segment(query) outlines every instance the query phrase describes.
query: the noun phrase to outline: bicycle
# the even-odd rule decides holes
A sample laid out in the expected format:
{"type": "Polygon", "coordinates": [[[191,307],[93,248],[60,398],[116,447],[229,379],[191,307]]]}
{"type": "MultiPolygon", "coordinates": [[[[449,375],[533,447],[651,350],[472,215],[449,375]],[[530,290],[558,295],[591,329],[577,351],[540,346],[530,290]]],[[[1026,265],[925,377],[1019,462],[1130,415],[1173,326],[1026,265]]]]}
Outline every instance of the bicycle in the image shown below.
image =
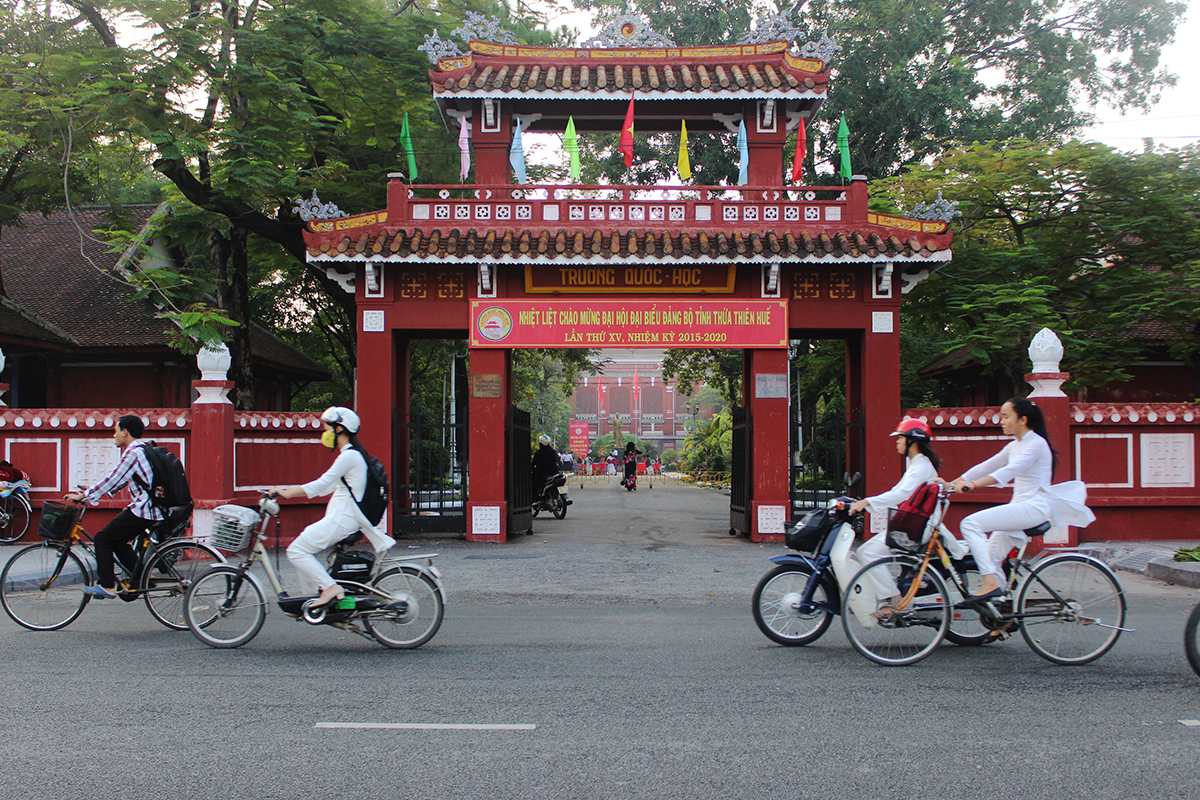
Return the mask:
{"type": "MultiPolygon", "coordinates": [[[[920,542],[902,535],[889,537],[889,546],[903,553],[865,565],[849,582],[843,604],[852,596],[875,603],[879,585],[895,585],[899,594],[881,601],[878,612],[861,620],[850,614],[843,617],[844,630],[856,650],[870,660],[889,666],[915,663],[928,656],[946,636],[951,615],[957,610],[977,611],[979,623],[993,639],[1005,639],[1015,626],[1034,653],[1058,665],[1081,665],[1095,661],[1111,649],[1123,631],[1127,608],[1124,592],[1114,573],[1099,560],[1080,553],[1059,553],[1030,562],[1023,560],[1028,541],[1004,560],[1007,595],[1017,600],[970,600],[971,592],[956,570],[946,568],[952,563],[939,535],[920,542]],[[951,590],[964,599],[951,598],[951,590]]],[[[944,485],[939,490],[938,506],[925,531],[939,528],[949,504],[949,494],[944,485]]],[[[1031,539],[1043,535],[1052,527],[1049,521],[1023,532],[1031,539]]]]}
{"type": "MultiPolygon", "coordinates": [[[[46,541],[20,549],[8,562],[0,574],[0,605],[17,624],[32,630],[44,631],[61,629],[77,619],[91,598],[81,590],[84,586],[96,583],[94,539],[81,523],[86,509],[81,505],[68,505],[47,501],[44,505],[38,532],[46,541]],[[81,558],[76,551],[78,545],[88,558],[81,558]]],[[[186,630],[181,601],[194,579],[214,562],[223,562],[224,558],[215,548],[190,539],[178,539],[190,519],[190,508],[153,525],[132,542],[138,560],[131,570],[116,560],[123,577],[117,584],[117,596],[128,603],[142,598],[152,616],[171,630],[186,630]]]]}
{"type": "Polygon", "coordinates": [[[9,544],[18,541],[28,529],[32,514],[32,510],[28,495],[29,481],[24,479],[16,481],[0,481],[0,544],[9,544]]]}
{"type": "Polygon", "coordinates": [[[431,565],[436,553],[378,558],[372,553],[352,551],[347,548],[362,535],[357,533],[334,545],[330,557],[330,574],[347,592],[342,600],[314,607],[314,597],[288,596],[270,560],[266,545],[268,524],[274,516],[278,535],[279,503],[266,492],[258,502],[258,510],[231,504],[214,509],[215,524],[212,540],[216,547],[233,552],[246,552],[238,564],[216,565],[195,581],[184,598],[184,616],[188,628],[203,643],[214,648],[236,648],[252,640],[262,628],[268,609],[265,590],[250,567],[260,561],[282,612],[313,625],[329,625],[369,638],[390,649],[412,649],[422,646],[436,634],[444,617],[445,594],[439,571],[431,565]],[[427,564],[410,563],[422,560],[427,564]]]}

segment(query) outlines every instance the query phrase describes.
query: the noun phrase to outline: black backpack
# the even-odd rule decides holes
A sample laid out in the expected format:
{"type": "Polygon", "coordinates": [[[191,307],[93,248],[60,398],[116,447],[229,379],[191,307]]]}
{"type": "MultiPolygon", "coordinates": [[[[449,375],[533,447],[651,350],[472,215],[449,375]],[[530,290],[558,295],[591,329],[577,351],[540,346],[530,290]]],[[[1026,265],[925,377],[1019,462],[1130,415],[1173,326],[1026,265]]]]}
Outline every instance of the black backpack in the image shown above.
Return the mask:
{"type": "Polygon", "coordinates": [[[139,476],[134,475],[134,481],[149,493],[152,504],[165,512],[175,508],[193,505],[190,490],[182,462],[173,452],[151,441],[142,448],[152,469],[152,485],[146,488],[139,476]]]}
{"type": "MultiPolygon", "coordinates": [[[[390,490],[387,474],[381,462],[376,458],[359,449],[366,462],[367,468],[367,478],[363,498],[355,501],[366,518],[372,525],[378,525],[385,513],[388,505],[390,490]]],[[[350,489],[349,485],[343,476],[342,481],[350,489]]],[[[355,497],[351,488],[351,498],[355,497]]]]}

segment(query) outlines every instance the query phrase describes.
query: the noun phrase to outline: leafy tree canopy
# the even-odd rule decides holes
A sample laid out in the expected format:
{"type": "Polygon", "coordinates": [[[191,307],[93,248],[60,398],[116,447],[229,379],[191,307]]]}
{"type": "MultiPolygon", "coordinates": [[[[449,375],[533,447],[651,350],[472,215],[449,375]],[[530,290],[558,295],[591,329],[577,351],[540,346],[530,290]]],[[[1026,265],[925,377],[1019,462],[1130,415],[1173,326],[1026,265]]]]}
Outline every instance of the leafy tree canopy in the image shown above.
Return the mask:
{"type": "Polygon", "coordinates": [[[1197,361],[1196,327],[1200,319],[1200,293],[1196,292],[1200,246],[1200,148],[1125,154],[1096,143],[1071,142],[1057,148],[1025,140],[957,147],[925,166],[872,186],[878,208],[909,209],[920,200],[932,200],[937,190],[960,202],[961,217],[955,220],[954,260],[910,293],[905,309],[908,321],[942,342],[944,351],[963,347],[990,372],[1008,375],[1018,387],[1028,369],[1027,343],[1041,327],[1049,327],[1063,340],[1076,389],[1130,378],[1126,366],[1143,358],[1146,336],[1166,336],[1176,357],[1197,361]]]}

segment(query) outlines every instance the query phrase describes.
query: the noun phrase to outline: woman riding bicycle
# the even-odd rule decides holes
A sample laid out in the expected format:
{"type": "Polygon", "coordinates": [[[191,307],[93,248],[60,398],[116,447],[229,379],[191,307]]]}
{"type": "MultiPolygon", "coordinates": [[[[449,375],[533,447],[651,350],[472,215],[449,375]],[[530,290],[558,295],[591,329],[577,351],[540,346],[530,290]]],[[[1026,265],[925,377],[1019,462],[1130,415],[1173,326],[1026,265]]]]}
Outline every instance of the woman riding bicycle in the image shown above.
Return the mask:
{"type": "Polygon", "coordinates": [[[363,514],[356,499],[363,496],[367,482],[367,467],[365,452],[356,436],[361,424],[357,413],[345,407],[331,407],[321,415],[324,426],[321,442],[339,453],[333,464],[322,476],[306,484],[273,489],[273,494],[282,498],[315,497],[332,493],[324,518],[308,526],[287,549],[288,558],[302,575],[317,586],[320,594],[312,607],[318,607],[344,597],[344,591],[314,555],[361,530],[379,553],[395,545],[395,540],[372,525],[363,514]]]}
{"type": "MultiPolygon", "coordinates": [[[[937,479],[937,471],[940,466],[940,460],[930,445],[932,434],[928,425],[919,419],[904,419],[890,436],[896,437],[896,451],[906,457],[906,471],[898,483],[887,492],[856,501],[849,509],[852,514],[868,509],[874,518],[887,520],[888,509],[908,499],[921,486],[937,479]]],[[[885,617],[893,611],[888,599],[894,600],[899,591],[884,569],[870,572],[871,577],[876,580],[876,597],[881,598],[882,604],[874,614],[878,617],[885,617]]],[[[864,565],[893,555],[887,543],[887,531],[885,530],[865,542],[857,551],[856,559],[864,565]]]]}
{"type": "Polygon", "coordinates": [[[1021,547],[1029,538],[1022,531],[1052,520],[1059,524],[1085,526],[1096,518],[1086,507],[1086,487],[1078,480],[1051,487],[1051,479],[1058,460],[1050,443],[1042,411],[1031,400],[1014,398],[1001,406],[1001,426],[1003,433],[1014,437],[998,454],[968,469],[950,484],[954,492],[964,492],[983,487],[1013,485],[1013,496],[1008,503],[973,513],[963,520],[960,530],[973,555],[982,578],[979,592],[972,599],[1001,598],[1006,592],[1000,564],[1011,549],[1021,547]]]}

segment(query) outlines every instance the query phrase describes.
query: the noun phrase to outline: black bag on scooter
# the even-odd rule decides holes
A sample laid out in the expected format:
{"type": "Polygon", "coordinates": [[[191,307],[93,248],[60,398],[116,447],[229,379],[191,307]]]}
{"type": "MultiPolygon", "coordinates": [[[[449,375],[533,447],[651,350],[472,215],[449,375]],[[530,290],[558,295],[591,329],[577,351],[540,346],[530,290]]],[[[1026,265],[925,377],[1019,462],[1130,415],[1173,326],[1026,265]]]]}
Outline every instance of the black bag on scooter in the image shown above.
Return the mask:
{"type": "Polygon", "coordinates": [[[810,512],[785,531],[785,545],[791,549],[807,553],[815,553],[836,522],[834,515],[830,509],[822,508],[810,512]]]}
{"type": "Polygon", "coordinates": [[[347,580],[365,584],[369,578],[375,563],[375,555],[369,552],[356,550],[339,552],[335,556],[329,570],[331,577],[338,581],[347,580]]]}

